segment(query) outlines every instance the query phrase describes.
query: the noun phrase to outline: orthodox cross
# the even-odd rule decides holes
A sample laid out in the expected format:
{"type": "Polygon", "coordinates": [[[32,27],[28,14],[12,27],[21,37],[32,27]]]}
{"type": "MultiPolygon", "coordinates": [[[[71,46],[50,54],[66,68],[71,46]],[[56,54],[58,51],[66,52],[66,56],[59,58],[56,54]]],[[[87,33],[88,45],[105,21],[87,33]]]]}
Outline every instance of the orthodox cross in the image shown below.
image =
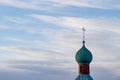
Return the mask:
{"type": "Polygon", "coordinates": [[[82,28],[83,32],[83,44],[85,44],[85,31],[86,31],[84,27],[82,28]]]}

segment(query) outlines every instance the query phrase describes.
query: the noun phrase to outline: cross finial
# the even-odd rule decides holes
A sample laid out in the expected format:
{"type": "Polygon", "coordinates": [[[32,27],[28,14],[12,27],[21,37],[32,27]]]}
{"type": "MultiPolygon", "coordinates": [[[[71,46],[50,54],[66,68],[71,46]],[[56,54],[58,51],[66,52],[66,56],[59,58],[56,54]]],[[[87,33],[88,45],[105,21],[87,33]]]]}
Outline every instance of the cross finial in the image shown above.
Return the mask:
{"type": "Polygon", "coordinates": [[[84,27],[82,28],[83,32],[83,46],[85,43],[85,31],[86,31],[84,27]]]}

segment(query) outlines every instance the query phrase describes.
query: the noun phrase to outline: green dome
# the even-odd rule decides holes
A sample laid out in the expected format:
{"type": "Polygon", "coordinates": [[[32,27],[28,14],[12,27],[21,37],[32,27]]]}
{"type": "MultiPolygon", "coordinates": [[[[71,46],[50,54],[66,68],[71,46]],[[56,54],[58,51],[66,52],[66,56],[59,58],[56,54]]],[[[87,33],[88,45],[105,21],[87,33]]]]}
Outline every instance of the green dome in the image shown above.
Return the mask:
{"type": "Polygon", "coordinates": [[[90,51],[86,48],[84,44],[83,44],[82,48],[77,52],[75,58],[76,56],[76,61],[79,63],[90,63],[92,60],[92,55],[90,51]]]}

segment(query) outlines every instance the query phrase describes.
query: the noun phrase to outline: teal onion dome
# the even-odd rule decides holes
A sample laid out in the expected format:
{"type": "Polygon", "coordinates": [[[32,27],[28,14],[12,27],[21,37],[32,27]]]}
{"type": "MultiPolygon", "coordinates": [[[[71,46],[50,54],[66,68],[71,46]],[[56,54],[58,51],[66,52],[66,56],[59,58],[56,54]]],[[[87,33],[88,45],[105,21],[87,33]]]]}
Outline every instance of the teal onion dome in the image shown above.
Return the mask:
{"type": "Polygon", "coordinates": [[[90,63],[92,60],[92,55],[90,51],[86,48],[84,44],[83,44],[82,48],[79,50],[77,51],[79,52],[77,52],[75,57],[77,62],[80,63],[90,63]]]}

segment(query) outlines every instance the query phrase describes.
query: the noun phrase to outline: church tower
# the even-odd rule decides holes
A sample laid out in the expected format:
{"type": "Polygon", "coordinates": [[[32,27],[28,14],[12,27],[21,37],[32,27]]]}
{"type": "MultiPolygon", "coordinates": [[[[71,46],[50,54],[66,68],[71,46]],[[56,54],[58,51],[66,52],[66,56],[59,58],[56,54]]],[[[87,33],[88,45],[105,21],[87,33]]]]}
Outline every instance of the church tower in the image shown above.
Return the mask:
{"type": "Polygon", "coordinates": [[[93,80],[91,76],[90,75],[90,70],[89,66],[91,61],[92,61],[92,53],[86,48],[85,43],[85,30],[83,27],[82,31],[83,29],[83,44],[80,50],[79,49],[75,56],[75,58],[78,64],[78,71],[79,75],[78,76],[75,80],[93,80]]]}

